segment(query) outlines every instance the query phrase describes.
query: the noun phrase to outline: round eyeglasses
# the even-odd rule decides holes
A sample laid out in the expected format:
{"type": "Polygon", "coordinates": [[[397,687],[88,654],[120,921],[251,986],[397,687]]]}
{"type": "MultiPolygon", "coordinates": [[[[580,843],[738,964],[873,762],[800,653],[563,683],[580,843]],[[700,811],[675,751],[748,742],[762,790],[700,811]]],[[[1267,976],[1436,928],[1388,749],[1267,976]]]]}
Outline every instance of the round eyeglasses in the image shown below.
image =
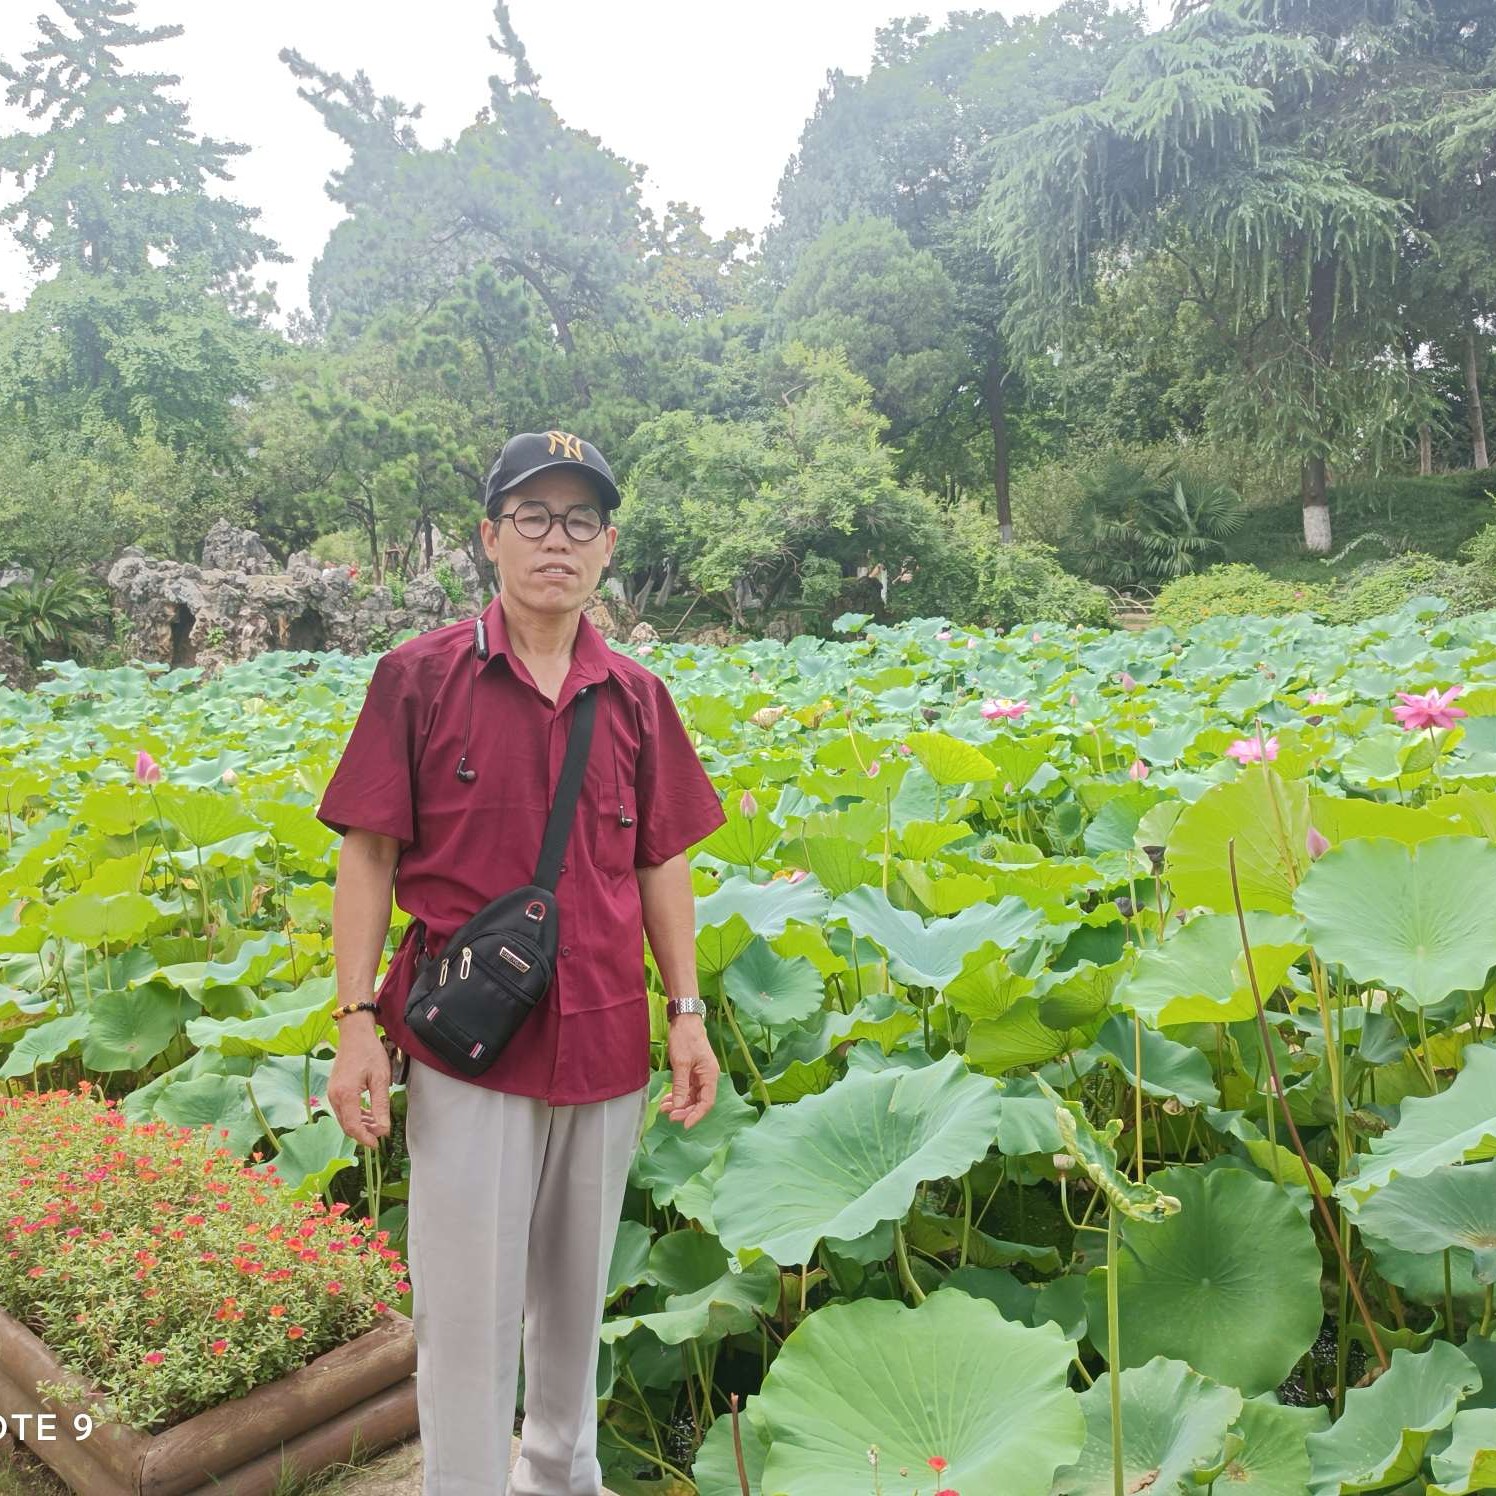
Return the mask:
{"type": "Polygon", "coordinates": [[[588,504],[573,506],[561,514],[553,513],[545,503],[532,499],[521,502],[514,510],[499,515],[496,524],[506,519],[511,520],[517,533],[526,538],[536,540],[546,537],[555,523],[561,522],[566,533],[574,542],[583,543],[594,539],[603,531],[603,517],[596,508],[588,504]]]}

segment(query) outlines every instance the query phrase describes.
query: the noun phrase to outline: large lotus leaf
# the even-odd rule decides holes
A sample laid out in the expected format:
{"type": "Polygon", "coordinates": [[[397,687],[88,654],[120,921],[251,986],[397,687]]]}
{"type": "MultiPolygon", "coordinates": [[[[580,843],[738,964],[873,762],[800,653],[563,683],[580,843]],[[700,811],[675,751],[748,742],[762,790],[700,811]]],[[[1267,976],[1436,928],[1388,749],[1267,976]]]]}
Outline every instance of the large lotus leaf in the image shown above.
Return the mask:
{"type": "Polygon", "coordinates": [[[240,834],[252,832],[263,834],[264,829],[235,798],[212,790],[186,790],[162,785],[156,792],[156,799],[166,820],[177,828],[194,847],[202,848],[240,834]]]}
{"type": "Polygon", "coordinates": [[[1244,1496],[1304,1496],[1310,1485],[1310,1463],[1305,1441],[1307,1435],[1327,1428],[1331,1419],[1324,1407],[1304,1408],[1284,1406],[1265,1400],[1246,1400],[1231,1432],[1240,1442],[1217,1479],[1216,1489],[1244,1496]]]}
{"type": "Polygon", "coordinates": [[[1051,1028],[1064,1030],[1088,1025],[1110,1006],[1119,984],[1125,980],[1134,960],[1130,947],[1122,959],[1103,965],[1084,959],[1066,971],[1044,971],[1037,979],[1034,989],[1041,1021],[1051,1028]]]}
{"type": "MultiPolygon", "coordinates": [[[[1210,1472],[1222,1465],[1228,1429],[1244,1406],[1240,1392],[1201,1377],[1182,1362],[1156,1357],[1143,1366],[1122,1372],[1123,1489],[1130,1492],[1173,1493],[1194,1488],[1196,1472],[1210,1472]]],[[[1086,1440],[1077,1462],[1057,1473],[1052,1488],[1053,1496],[1112,1496],[1114,1489],[1110,1372],[1103,1374],[1079,1396],[1086,1421],[1086,1440]]]]}
{"type": "Polygon", "coordinates": [[[87,1037],[89,1026],[88,1013],[76,1011],[27,1028],[11,1047],[0,1070],[0,1080],[30,1075],[38,1066],[51,1063],[87,1037]]]}
{"type": "Polygon", "coordinates": [[[782,828],[774,822],[766,811],[758,810],[752,815],[744,815],[736,800],[730,799],[725,811],[726,821],[700,844],[703,851],[732,865],[747,867],[755,866],[781,836],[782,828]]]}
{"type": "Polygon", "coordinates": [[[824,918],[828,905],[826,891],[812,878],[793,884],[781,879],[757,884],[744,877],[736,875],[724,880],[716,891],[695,902],[695,922],[698,933],[714,925],[726,924],[736,913],[753,933],[771,939],[780,935],[791,920],[813,924],[824,918]]]}
{"type": "Polygon", "coordinates": [[[1210,1063],[1204,1054],[1190,1046],[1178,1043],[1146,1027],[1136,1034],[1132,1021],[1122,1014],[1113,1014],[1098,1032],[1092,1049],[1103,1059],[1117,1068],[1132,1085],[1138,1084],[1137,1055],[1140,1046],[1142,1057],[1141,1085],[1145,1093],[1157,1097],[1172,1097],[1188,1103],[1218,1104],[1220,1096],[1213,1082],[1210,1063]]]}
{"type": "Polygon", "coordinates": [[[1384,1490],[1414,1478],[1421,1466],[1431,1435],[1453,1423],[1460,1400],[1481,1385],[1481,1374],[1458,1348],[1444,1341],[1435,1341],[1422,1354],[1398,1348],[1391,1352],[1389,1369],[1369,1387],[1349,1389],[1342,1417],[1327,1431],[1308,1435],[1306,1442],[1311,1457],[1311,1496],[1328,1496],[1384,1490]]]}
{"type": "Polygon", "coordinates": [[[907,740],[913,754],[937,784],[947,787],[988,781],[996,777],[997,772],[991,760],[973,745],[945,734],[931,731],[911,735],[907,740]]]}
{"type": "Polygon", "coordinates": [[[802,957],[786,958],[779,955],[759,936],[728,968],[722,978],[724,990],[739,1010],[764,1027],[775,1028],[809,1018],[820,1009],[825,999],[825,987],[819,973],[810,961],[802,957]]]}
{"type": "Polygon", "coordinates": [[[1432,1454],[1431,1468],[1435,1483],[1427,1487],[1432,1496],[1462,1496],[1496,1489],[1496,1410],[1486,1408],[1461,1410],[1451,1424],[1451,1442],[1443,1451],[1432,1454]]]}
{"type": "Polygon", "coordinates": [[[650,1229],[639,1221],[625,1219],[620,1222],[614,1241],[606,1282],[605,1303],[612,1303],[624,1290],[638,1285],[646,1281],[651,1243],[650,1229]]]}
{"type": "Polygon", "coordinates": [[[78,892],[63,897],[49,910],[49,923],[52,933],[62,938],[91,946],[111,942],[133,941],[146,932],[160,917],[155,904],[145,895],[129,892],[103,897],[96,894],[78,892]]]}
{"type": "MultiPolygon", "coordinates": [[[[1178,1199],[1180,1210],[1155,1225],[1124,1219],[1116,1268],[1123,1368],[1138,1366],[1159,1355],[1181,1360],[1205,1375],[1252,1395],[1276,1388],[1318,1336],[1323,1317],[1320,1284],[1322,1265],[1312,1228],[1292,1200],[1275,1185],[1235,1167],[1210,1169],[1176,1165],[1151,1175],[1149,1183],[1178,1199]]],[[[1106,1267],[1099,1267],[1089,1276],[1088,1315],[1092,1327],[1105,1324],[1106,1267]]]]}
{"type": "Polygon", "coordinates": [[[109,992],[97,996],[89,1008],[88,1029],[82,1052],[83,1063],[92,1071],[140,1070],[167,1048],[189,1015],[199,1010],[188,997],[162,983],[147,983],[125,992],[109,992]]]}
{"type": "Polygon", "coordinates": [[[93,786],[82,794],[75,819],[81,826],[106,835],[125,837],[151,820],[154,814],[150,799],[136,787],[124,783],[93,786]]]}
{"type": "Polygon", "coordinates": [[[772,1102],[793,1101],[828,1089],[836,1074],[826,1057],[832,1050],[869,1040],[887,1052],[904,1036],[921,1026],[917,1010],[889,993],[876,993],[864,998],[847,1013],[834,1009],[819,1011],[812,1019],[780,1035],[774,1049],[773,1060],[762,1068],[772,1102]]]}
{"type": "Polygon", "coordinates": [[[898,877],[928,915],[942,917],[951,916],[975,904],[994,901],[994,881],[988,877],[967,871],[932,873],[920,865],[901,860],[897,865],[898,877]]]}
{"type": "Polygon", "coordinates": [[[188,1037],[199,1047],[220,1049],[226,1054],[265,1054],[296,1055],[305,1054],[336,1035],[336,1023],[327,1004],[320,1001],[315,1004],[266,1013],[262,1012],[248,1018],[217,1019],[209,1017],[194,1019],[187,1026],[188,1037]]]}
{"type": "Polygon", "coordinates": [[[337,835],[317,819],[314,806],[275,801],[258,801],[253,806],[254,816],[271,829],[278,843],[291,849],[305,864],[320,865],[328,863],[332,858],[337,840],[337,835]]]}
{"type": "MultiPolygon", "coordinates": [[[[697,1453],[690,1472],[698,1496],[741,1496],[742,1489],[734,1446],[731,1412],[719,1410],[697,1453]]],[[[762,1475],[770,1444],[754,1397],[749,1397],[739,1410],[738,1428],[750,1496],[760,1496],[762,1475]]]]}
{"type": "MultiPolygon", "coordinates": [[[[297,1127],[308,1121],[307,1096],[317,1100],[325,1098],[333,1064],[332,1060],[300,1055],[269,1055],[253,1068],[251,1078],[255,1102],[274,1128],[281,1130],[297,1127]]],[[[227,1062],[231,1066],[244,1066],[248,1063],[242,1056],[227,1062]]],[[[217,1054],[212,1050],[198,1050],[199,1055],[217,1054]]]]}
{"type": "Polygon", "coordinates": [[[1227,914],[1234,909],[1227,856],[1228,842],[1233,839],[1243,908],[1283,914],[1292,913],[1292,895],[1300,867],[1307,861],[1306,840],[1309,823],[1306,785],[1301,781],[1286,782],[1272,771],[1252,765],[1237,780],[1214,786],[1180,814],[1167,843],[1167,875],[1179,901],[1227,914]]]}
{"type": "Polygon", "coordinates": [[[178,1081],[164,1088],[155,1104],[154,1114],[168,1124],[196,1129],[206,1126],[229,1134],[222,1142],[236,1155],[242,1157],[263,1134],[263,1128],[253,1112],[246,1090],[246,1078],[240,1075],[204,1074],[192,1079],[178,1081]]]}
{"type": "Polygon", "coordinates": [[[974,1019],[999,1016],[1013,1006],[1017,1000],[1034,990],[1036,978],[1013,971],[1003,950],[996,942],[987,940],[963,957],[960,972],[944,985],[943,992],[946,1001],[959,1012],[974,1019]]]}
{"type": "Polygon", "coordinates": [[[1433,1097],[1408,1097],[1402,1104],[1398,1123],[1387,1132],[1370,1140],[1369,1154],[1359,1154],[1360,1173],[1339,1183],[1336,1194],[1357,1201],[1364,1200],[1396,1175],[1423,1176],[1449,1163],[1472,1163],[1496,1157],[1496,1044],[1469,1045],[1463,1050],[1464,1067],[1449,1089],[1433,1097]]]}
{"type": "Polygon", "coordinates": [[[719,1148],[724,1148],[735,1133],[751,1124],[758,1113],[736,1090],[725,1075],[718,1080],[712,1109],[689,1129],[658,1114],[659,1099],[672,1083],[669,1074],[655,1074],[650,1083],[651,1092],[642,1139],[631,1164],[630,1177],[634,1184],[650,1191],[657,1205],[675,1205],[678,1192],[708,1165],[719,1148]]]}
{"type": "Polygon", "coordinates": [[[1496,1159],[1482,1163],[1447,1167],[1422,1176],[1396,1176],[1357,1208],[1356,1217],[1363,1229],[1403,1250],[1418,1253],[1442,1252],[1455,1246],[1471,1251],[1477,1281],[1488,1284],[1496,1280],[1496,1159]]]}
{"type": "Polygon", "coordinates": [[[1041,1020],[1039,1002],[1031,995],[1019,999],[998,1017],[979,1019],[972,1023],[965,1041],[965,1052],[972,1064],[993,1075],[1000,1075],[1009,1070],[1041,1064],[1061,1054],[1071,1041],[1065,1032],[1050,1027],[1041,1020]]]}
{"type": "Polygon", "coordinates": [[[1047,1496],[1055,1468],[1072,1460],[1082,1447],[1085,1424],[1079,1400],[1066,1383],[1073,1346],[1052,1323],[1032,1328],[1010,1322],[990,1303],[952,1288],[933,1293],[917,1308],[871,1299],[823,1307],[801,1321],[775,1357],[756,1402],[771,1441],[762,1481],[764,1496],[866,1496],[872,1487],[868,1450],[878,1446],[877,1476],[884,1496],[904,1496],[932,1488],[930,1458],[946,1460],[940,1481],[957,1490],[1019,1496],[1047,1496]]]}
{"type": "Polygon", "coordinates": [[[708,1343],[755,1329],[758,1313],[772,1314],[778,1303],[780,1287],[779,1269],[770,1258],[760,1257],[742,1271],[734,1271],[721,1244],[696,1231],[673,1232],[657,1241],[650,1254],[649,1273],[664,1287],[672,1288],[658,1311],[617,1317],[601,1324],[601,1341],[606,1344],[623,1338],[636,1329],[643,1328],[665,1344],[678,1345],[687,1341],[708,1343]]]}
{"type": "Polygon", "coordinates": [[[124,857],[106,859],[96,864],[92,872],[78,887],[77,892],[94,894],[104,898],[126,892],[139,892],[149,854],[141,851],[124,857]]]}
{"type": "Polygon", "coordinates": [[[954,916],[925,922],[915,913],[894,908],[880,890],[864,886],[836,901],[831,911],[846,918],[853,932],[872,940],[888,953],[890,972],[899,982],[941,989],[961,972],[965,957],[988,941],[1011,950],[1041,926],[1043,914],[1011,896],[995,904],[973,906],[954,916]]]}
{"type": "Polygon", "coordinates": [[[878,876],[878,866],[868,857],[864,847],[847,836],[798,836],[786,851],[786,855],[798,854],[804,858],[806,866],[830,896],[835,898],[869,882],[878,876]]]}
{"type": "Polygon", "coordinates": [[[697,970],[707,974],[721,974],[751,943],[755,936],[742,914],[733,913],[721,922],[699,930],[696,939],[697,970]]]}
{"type": "Polygon", "coordinates": [[[1309,801],[1310,816],[1315,828],[1334,846],[1353,839],[1370,838],[1388,838],[1410,845],[1437,837],[1448,837],[1454,828],[1441,800],[1436,807],[1410,807],[1395,803],[1339,796],[1315,795],[1309,801]]]}
{"type": "Polygon", "coordinates": [[[279,1149],[273,1160],[261,1165],[259,1171],[266,1174],[272,1161],[285,1191],[292,1198],[314,1198],[322,1193],[336,1174],[356,1163],[358,1145],[348,1137],[334,1117],[325,1115],[279,1136],[279,1149]]]}
{"type": "Polygon", "coordinates": [[[718,1234],[729,1249],[756,1246],[781,1263],[805,1263],[822,1237],[856,1239],[884,1220],[899,1220],[907,1213],[919,1182],[958,1177],[986,1154],[996,1135],[1000,1111],[999,1093],[993,1083],[970,1073],[957,1055],[951,1053],[921,1070],[852,1071],[825,1093],[772,1109],[731,1141],[725,1169],[713,1193],[713,1216],[718,1234]]]}
{"type": "Polygon", "coordinates": [[[1472,837],[1446,836],[1410,846],[1384,838],[1350,842],[1323,855],[1306,876],[1294,901],[1305,919],[1311,941],[1322,958],[1342,965],[1354,981],[1392,983],[1420,1005],[1437,1003],[1454,991],[1481,988],[1496,957],[1496,845],[1472,837]]]}
{"type": "MultiPolygon", "coordinates": [[[[1234,913],[1205,915],[1195,918],[1158,947],[1144,951],[1116,998],[1120,1004],[1133,1010],[1154,1028],[1191,1022],[1231,1023],[1255,1017],[1256,1007],[1247,975],[1238,922],[1234,913]]],[[[1304,949],[1302,921],[1292,917],[1254,912],[1247,916],[1247,929],[1259,989],[1265,997],[1271,994],[1304,949]]]]}

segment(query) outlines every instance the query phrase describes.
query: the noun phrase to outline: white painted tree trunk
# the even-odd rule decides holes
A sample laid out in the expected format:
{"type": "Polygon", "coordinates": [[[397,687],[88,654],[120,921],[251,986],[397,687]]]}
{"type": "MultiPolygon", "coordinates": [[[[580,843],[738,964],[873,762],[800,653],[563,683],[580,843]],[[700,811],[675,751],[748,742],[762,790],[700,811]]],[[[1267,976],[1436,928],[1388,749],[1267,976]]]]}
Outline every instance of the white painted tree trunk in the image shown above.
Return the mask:
{"type": "Polygon", "coordinates": [[[1303,525],[1305,545],[1310,552],[1317,555],[1328,555],[1331,549],[1332,537],[1330,513],[1327,504],[1320,503],[1303,506],[1303,525]]]}

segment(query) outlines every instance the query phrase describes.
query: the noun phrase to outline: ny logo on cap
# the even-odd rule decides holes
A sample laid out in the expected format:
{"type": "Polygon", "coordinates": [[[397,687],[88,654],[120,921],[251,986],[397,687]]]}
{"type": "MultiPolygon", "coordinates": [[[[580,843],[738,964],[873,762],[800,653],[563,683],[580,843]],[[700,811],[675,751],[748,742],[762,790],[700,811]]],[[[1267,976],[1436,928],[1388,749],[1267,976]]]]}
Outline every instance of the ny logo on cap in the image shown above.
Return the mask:
{"type": "Polygon", "coordinates": [[[565,457],[577,461],[585,461],[580,439],[576,436],[569,433],[550,429],[545,434],[548,440],[548,455],[554,455],[559,447],[565,457]]]}

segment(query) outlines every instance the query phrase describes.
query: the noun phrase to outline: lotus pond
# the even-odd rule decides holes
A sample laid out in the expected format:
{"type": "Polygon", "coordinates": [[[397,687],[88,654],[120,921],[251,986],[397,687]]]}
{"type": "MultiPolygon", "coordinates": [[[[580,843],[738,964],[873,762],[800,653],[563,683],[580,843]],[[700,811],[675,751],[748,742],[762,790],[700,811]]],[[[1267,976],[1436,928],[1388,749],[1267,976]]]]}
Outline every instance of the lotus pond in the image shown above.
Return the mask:
{"type": "MultiPolygon", "coordinates": [[[[700,973],[724,1073],[713,1113],[690,1132],[655,1118],[635,1160],[603,1324],[601,1457],[615,1489],[727,1496],[1106,1496],[1115,1492],[1475,1492],[1496,1487],[1496,614],[1443,621],[1436,601],[1350,630],[1290,620],[1215,620],[1190,634],[1080,632],[1040,623],[1008,636],[842,618],[838,640],[640,648],[670,685],[729,815],[694,855],[700,973]]],[[[276,654],[221,672],[63,669],[31,695],[0,694],[0,785],[7,850],[0,878],[0,1075],[14,1091],[95,1085],[131,1119],[214,1127],[297,1194],[350,1209],[403,1239],[406,1160],[399,1123],[379,1151],[355,1149],[321,1104],[335,1041],[329,922],[337,842],[311,813],[360,705],[372,659],[276,654]]]]}

